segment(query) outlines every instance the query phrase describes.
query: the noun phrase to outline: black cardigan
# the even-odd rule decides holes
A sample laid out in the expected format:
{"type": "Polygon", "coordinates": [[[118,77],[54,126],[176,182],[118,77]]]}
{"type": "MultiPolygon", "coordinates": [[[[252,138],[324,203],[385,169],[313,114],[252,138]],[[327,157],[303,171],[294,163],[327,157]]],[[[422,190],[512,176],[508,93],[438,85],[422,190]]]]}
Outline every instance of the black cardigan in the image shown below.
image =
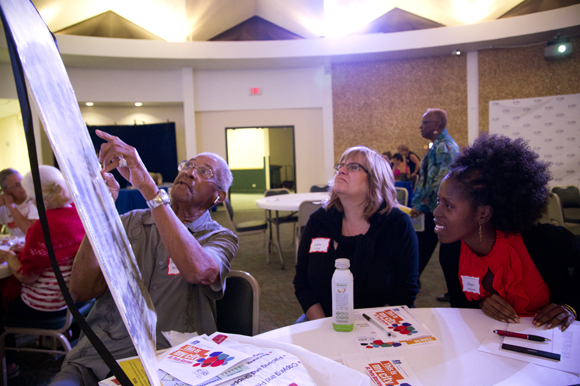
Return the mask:
{"type": "Polygon", "coordinates": [[[370,227],[366,234],[352,238],[354,252],[351,256],[343,253],[341,246],[349,244],[341,234],[343,214],[335,209],[328,210],[321,208],[312,214],[305,228],[299,247],[294,283],[296,296],[305,313],[313,304],[320,303],[327,317],[332,315],[331,279],[335,269],[334,264],[336,258],[343,257],[349,258],[354,279],[354,308],[382,307],[386,304],[412,306],[419,289],[417,284],[418,276],[418,246],[417,237],[408,215],[394,207],[389,214],[376,213],[369,219],[370,227]],[[320,237],[331,239],[327,253],[309,253],[312,239],[320,237]],[[333,240],[339,241],[338,251],[334,249],[333,240]]]}
{"type": "MultiPolygon", "coordinates": [[[[550,291],[550,302],[557,304],[567,304],[571,306],[578,312],[580,311],[580,239],[564,228],[546,224],[537,224],[532,229],[522,232],[522,238],[531,258],[548,287],[550,291]]],[[[452,307],[467,308],[479,308],[479,301],[468,301],[462,289],[458,275],[461,241],[450,244],[440,244],[440,261],[444,274],[452,307]]]]}

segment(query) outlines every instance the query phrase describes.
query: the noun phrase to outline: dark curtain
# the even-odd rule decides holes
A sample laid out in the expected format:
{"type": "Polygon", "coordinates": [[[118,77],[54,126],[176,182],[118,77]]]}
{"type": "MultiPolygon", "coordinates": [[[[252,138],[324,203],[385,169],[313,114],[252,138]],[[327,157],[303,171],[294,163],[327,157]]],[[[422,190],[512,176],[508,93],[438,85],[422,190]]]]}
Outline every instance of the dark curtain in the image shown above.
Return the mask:
{"type": "MultiPolygon", "coordinates": [[[[124,142],[136,148],[140,156],[148,171],[162,174],[164,182],[173,182],[178,173],[177,168],[178,162],[176,145],[175,122],[166,122],[168,123],[137,125],[90,126],[87,126],[91,138],[96,150],[100,149],[101,144],[106,142],[95,135],[95,130],[97,129],[119,137],[124,142]]],[[[122,188],[126,187],[127,183],[125,179],[115,170],[112,172],[122,188]]]]}

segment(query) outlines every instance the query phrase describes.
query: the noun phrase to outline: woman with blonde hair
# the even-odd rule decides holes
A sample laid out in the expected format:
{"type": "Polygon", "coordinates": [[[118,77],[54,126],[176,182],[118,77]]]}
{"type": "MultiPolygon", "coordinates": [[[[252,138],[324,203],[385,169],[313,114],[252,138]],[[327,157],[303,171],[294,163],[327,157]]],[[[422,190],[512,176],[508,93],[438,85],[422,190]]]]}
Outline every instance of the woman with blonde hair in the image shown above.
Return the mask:
{"type": "MultiPolygon", "coordinates": [[[[15,315],[19,318],[49,319],[66,314],[66,305],[60,290],[49,259],[40,221],[36,221],[27,232],[26,239],[23,249],[18,253],[11,251],[0,251],[0,262],[7,262],[12,274],[2,294],[2,302],[4,313],[8,315],[15,315]]],[[[39,169],[42,193],[53,247],[58,264],[67,283],[70,276],[73,260],[85,233],[82,223],[72,202],[72,198],[63,175],[58,169],[51,166],[41,165],[39,169]]],[[[29,173],[22,179],[22,184],[30,197],[35,197],[31,174],[29,173]]],[[[17,370],[11,350],[7,354],[7,372],[17,370]]]]}
{"type": "Polygon", "coordinates": [[[331,279],[335,269],[336,258],[346,258],[350,260],[350,269],[354,277],[354,308],[377,307],[391,305],[413,305],[418,290],[418,249],[417,238],[408,216],[397,208],[396,194],[393,173],[386,160],[376,152],[363,146],[346,149],[335,168],[336,174],[331,184],[330,199],[322,208],[312,214],[306,226],[300,242],[294,283],[296,296],[305,313],[305,317],[299,318],[311,320],[331,316],[332,312],[331,279]]]}

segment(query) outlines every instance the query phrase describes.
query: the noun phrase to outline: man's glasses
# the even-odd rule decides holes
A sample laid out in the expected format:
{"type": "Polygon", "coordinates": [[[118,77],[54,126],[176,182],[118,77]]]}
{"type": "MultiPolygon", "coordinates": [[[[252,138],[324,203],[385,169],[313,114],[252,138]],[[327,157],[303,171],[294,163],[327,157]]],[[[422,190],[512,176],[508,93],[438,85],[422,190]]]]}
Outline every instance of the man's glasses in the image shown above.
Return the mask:
{"type": "Polygon", "coordinates": [[[431,120],[432,121],[421,121],[421,124],[424,125],[428,123],[436,122],[440,122],[439,121],[435,121],[431,120]]]}
{"type": "Polygon", "coordinates": [[[342,163],[340,163],[334,166],[334,170],[338,173],[341,168],[344,167],[346,168],[347,172],[351,173],[357,172],[362,169],[364,172],[368,174],[368,171],[359,163],[350,163],[346,164],[342,163]]]}
{"type": "Polygon", "coordinates": [[[213,170],[207,167],[199,165],[195,165],[194,163],[190,161],[185,160],[180,162],[178,166],[178,171],[188,171],[195,168],[197,174],[201,179],[206,180],[211,179],[214,175],[213,170]]]}

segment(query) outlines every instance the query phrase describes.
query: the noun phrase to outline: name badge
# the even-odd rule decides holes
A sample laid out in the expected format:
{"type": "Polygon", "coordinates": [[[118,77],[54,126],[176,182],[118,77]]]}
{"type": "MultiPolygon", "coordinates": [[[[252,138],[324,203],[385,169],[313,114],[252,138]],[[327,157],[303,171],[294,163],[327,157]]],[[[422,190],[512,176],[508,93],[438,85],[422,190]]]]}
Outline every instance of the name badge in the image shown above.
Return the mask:
{"type": "Polygon", "coordinates": [[[180,273],[178,269],[173,261],[169,256],[168,258],[168,262],[167,275],[179,275],[180,273]]]}
{"type": "Polygon", "coordinates": [[[331,239],[329,238],[313,238],[311,242],[309,253],[315,253],[320,252],[324,253],[328,252],[329,246],[331,239]]]}
{"type": "Polygon", "coordinates": [[[477,277],[463,276],[464,275],[461,276],[463,287],[463,291],[465,292],[469,292],[473,293],[480,294],[480,289],[479,278],[477,277]]]}

